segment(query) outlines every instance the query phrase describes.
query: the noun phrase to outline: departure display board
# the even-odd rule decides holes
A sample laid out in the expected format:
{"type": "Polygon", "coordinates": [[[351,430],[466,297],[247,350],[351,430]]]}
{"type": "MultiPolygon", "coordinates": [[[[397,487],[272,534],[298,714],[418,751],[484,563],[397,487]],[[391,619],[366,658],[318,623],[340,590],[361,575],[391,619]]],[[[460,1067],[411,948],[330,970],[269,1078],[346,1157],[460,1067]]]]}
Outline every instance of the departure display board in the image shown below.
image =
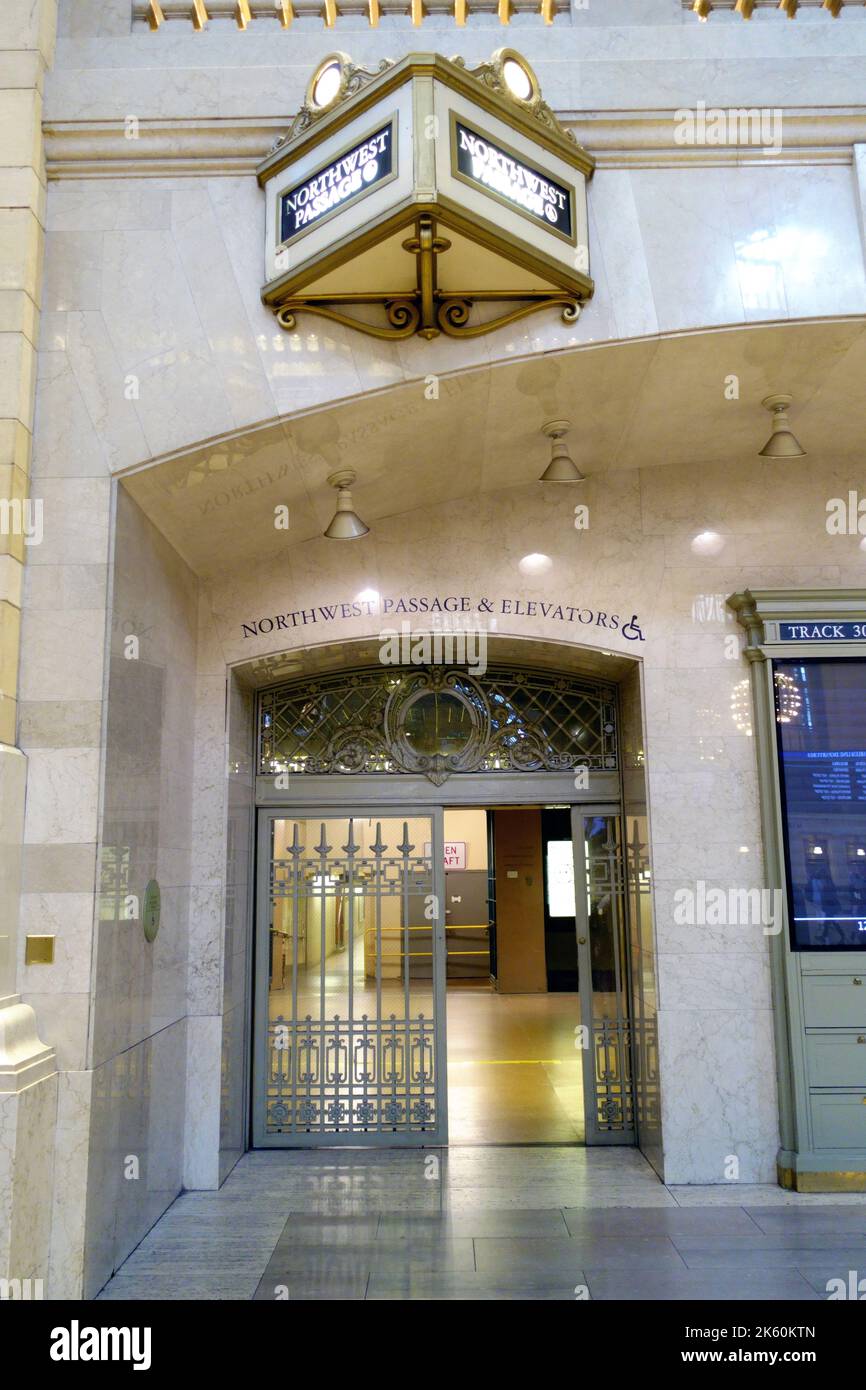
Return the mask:
{"type": "Polygon", "coordinates": [[[799,950],[841,950],[866,949],[866,660],[809,658],[774,662],[775,696],[792,945],[799,950]]]}

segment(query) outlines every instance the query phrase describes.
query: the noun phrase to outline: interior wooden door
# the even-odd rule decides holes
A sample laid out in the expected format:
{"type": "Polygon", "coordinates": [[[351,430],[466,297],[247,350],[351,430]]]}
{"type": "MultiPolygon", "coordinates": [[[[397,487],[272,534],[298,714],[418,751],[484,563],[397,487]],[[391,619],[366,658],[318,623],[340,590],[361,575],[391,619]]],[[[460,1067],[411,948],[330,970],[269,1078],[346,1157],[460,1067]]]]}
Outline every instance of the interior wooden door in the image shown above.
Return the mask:
{"type": "Polygon", "coordinates": [[[536,808],[509,808],[494,810],[494,837],[496,876],[497,955],[497,989],[503,993],[534,993],[547,991],[544,920],[541,812],[536,808]]]}

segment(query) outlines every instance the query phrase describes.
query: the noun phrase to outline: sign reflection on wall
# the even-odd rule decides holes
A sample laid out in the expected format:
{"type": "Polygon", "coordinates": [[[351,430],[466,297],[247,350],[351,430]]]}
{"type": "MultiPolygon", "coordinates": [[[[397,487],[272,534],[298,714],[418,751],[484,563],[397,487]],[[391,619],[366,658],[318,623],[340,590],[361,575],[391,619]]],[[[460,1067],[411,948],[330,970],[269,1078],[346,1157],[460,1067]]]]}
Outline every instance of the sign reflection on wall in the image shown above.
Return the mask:
{"type": "Polygon", "coordinates": [[[569,240],[573,240],[572,205],[572,191],[549,176],[526,164],[513,154],[455,118],[453,156],[454,172],[468,182],[498,196],[569,240]]]}
{"type": "Polygon", "coordinates": [[[281,195],[279,240],[285,245],[312,223],[320,220],[333,211],[340,210],[349,202],[382,183],[393,172],[393,124],[389,121],[386,125],[353,146],[336,159],[281,195]]]}

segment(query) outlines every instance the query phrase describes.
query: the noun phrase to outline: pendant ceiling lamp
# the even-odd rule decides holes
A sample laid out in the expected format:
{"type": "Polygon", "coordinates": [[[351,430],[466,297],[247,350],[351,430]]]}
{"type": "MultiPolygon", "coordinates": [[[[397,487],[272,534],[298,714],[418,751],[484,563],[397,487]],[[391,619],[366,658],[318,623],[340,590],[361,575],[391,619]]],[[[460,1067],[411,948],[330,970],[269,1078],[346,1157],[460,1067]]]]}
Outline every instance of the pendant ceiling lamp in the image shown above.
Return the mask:
{"type": "Polygon", "coordinates": [[[793,398],[787,394],[777,394],[766,397],[761,403],[772,415],[772,433],[766,444],[759,452],[759,456],[778,459],[804,457],[806,453],[789,427],[787,412],[793,398]]]}
{"type": "Polygon", "coordinates": [[[336,510],[333,518],[323,535],[332,539],[357,539],[368,533],[369,529],[353,509],[350,489],[357,477],[353,470],[342,470],[329,476],[327,480],[329,485],[337,489],[338,494],[336,510]]]}
{"type": "Polygon", "coordinates": [[[551,439],[551,454],[550,461],[540,480],[544,482],[576,483],[584,480],[585,476],[578,468],[571,457],[564,439],[571,427],[571,421],[557,420],[545,424],[542,428],[543,434],[551,439]]]}

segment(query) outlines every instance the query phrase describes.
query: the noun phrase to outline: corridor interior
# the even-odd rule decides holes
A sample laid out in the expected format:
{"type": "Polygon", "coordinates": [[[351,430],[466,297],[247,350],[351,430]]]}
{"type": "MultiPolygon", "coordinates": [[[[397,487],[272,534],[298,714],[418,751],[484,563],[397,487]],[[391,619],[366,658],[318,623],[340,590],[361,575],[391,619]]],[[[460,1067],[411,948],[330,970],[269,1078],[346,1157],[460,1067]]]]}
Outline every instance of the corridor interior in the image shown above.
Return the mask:
{"type": "MultiPolygon", "coordinates": [[[[446,928],[448,1133],[451,1145],[572,1144],[584,1141],[582,1062],[575,1031],[580,1023],[571,835],[568,808],[519,807],[493,811],[481,807],[444,809],[446,928]]],[[[299,943],[298,1004],[292,1003],[291,902],[286,898],[273,915],[269,1017],[346,1015],[433,1014],[431,939],[420,892],[410,910],[410,960],[406,962],[399,902],[382,902],[382,963],[376,980],[374,904],[362,894],[355,898],[351,934],[339,900],[328,901],[324,925],[317,902],[307,911],[299,943]],[[349,960],[349,935],[353,940],[351,967],[349,960]]],[[[351,823],[360,858],[369,853],[379,834],[391,855],[402,841],[403,820],[357,817],[351,823]]],[[[302,844],[319,844],[320,820],[275,822],[274,856],[288,855],[296,826],[302,844]]],[[[429,853],[430,819],[422,816],[407,822],[414,855],[429,853]]],[[[325,821],[326,843],[339,848],[347,842],[349,822],[345,819],[325,821]]]]}

